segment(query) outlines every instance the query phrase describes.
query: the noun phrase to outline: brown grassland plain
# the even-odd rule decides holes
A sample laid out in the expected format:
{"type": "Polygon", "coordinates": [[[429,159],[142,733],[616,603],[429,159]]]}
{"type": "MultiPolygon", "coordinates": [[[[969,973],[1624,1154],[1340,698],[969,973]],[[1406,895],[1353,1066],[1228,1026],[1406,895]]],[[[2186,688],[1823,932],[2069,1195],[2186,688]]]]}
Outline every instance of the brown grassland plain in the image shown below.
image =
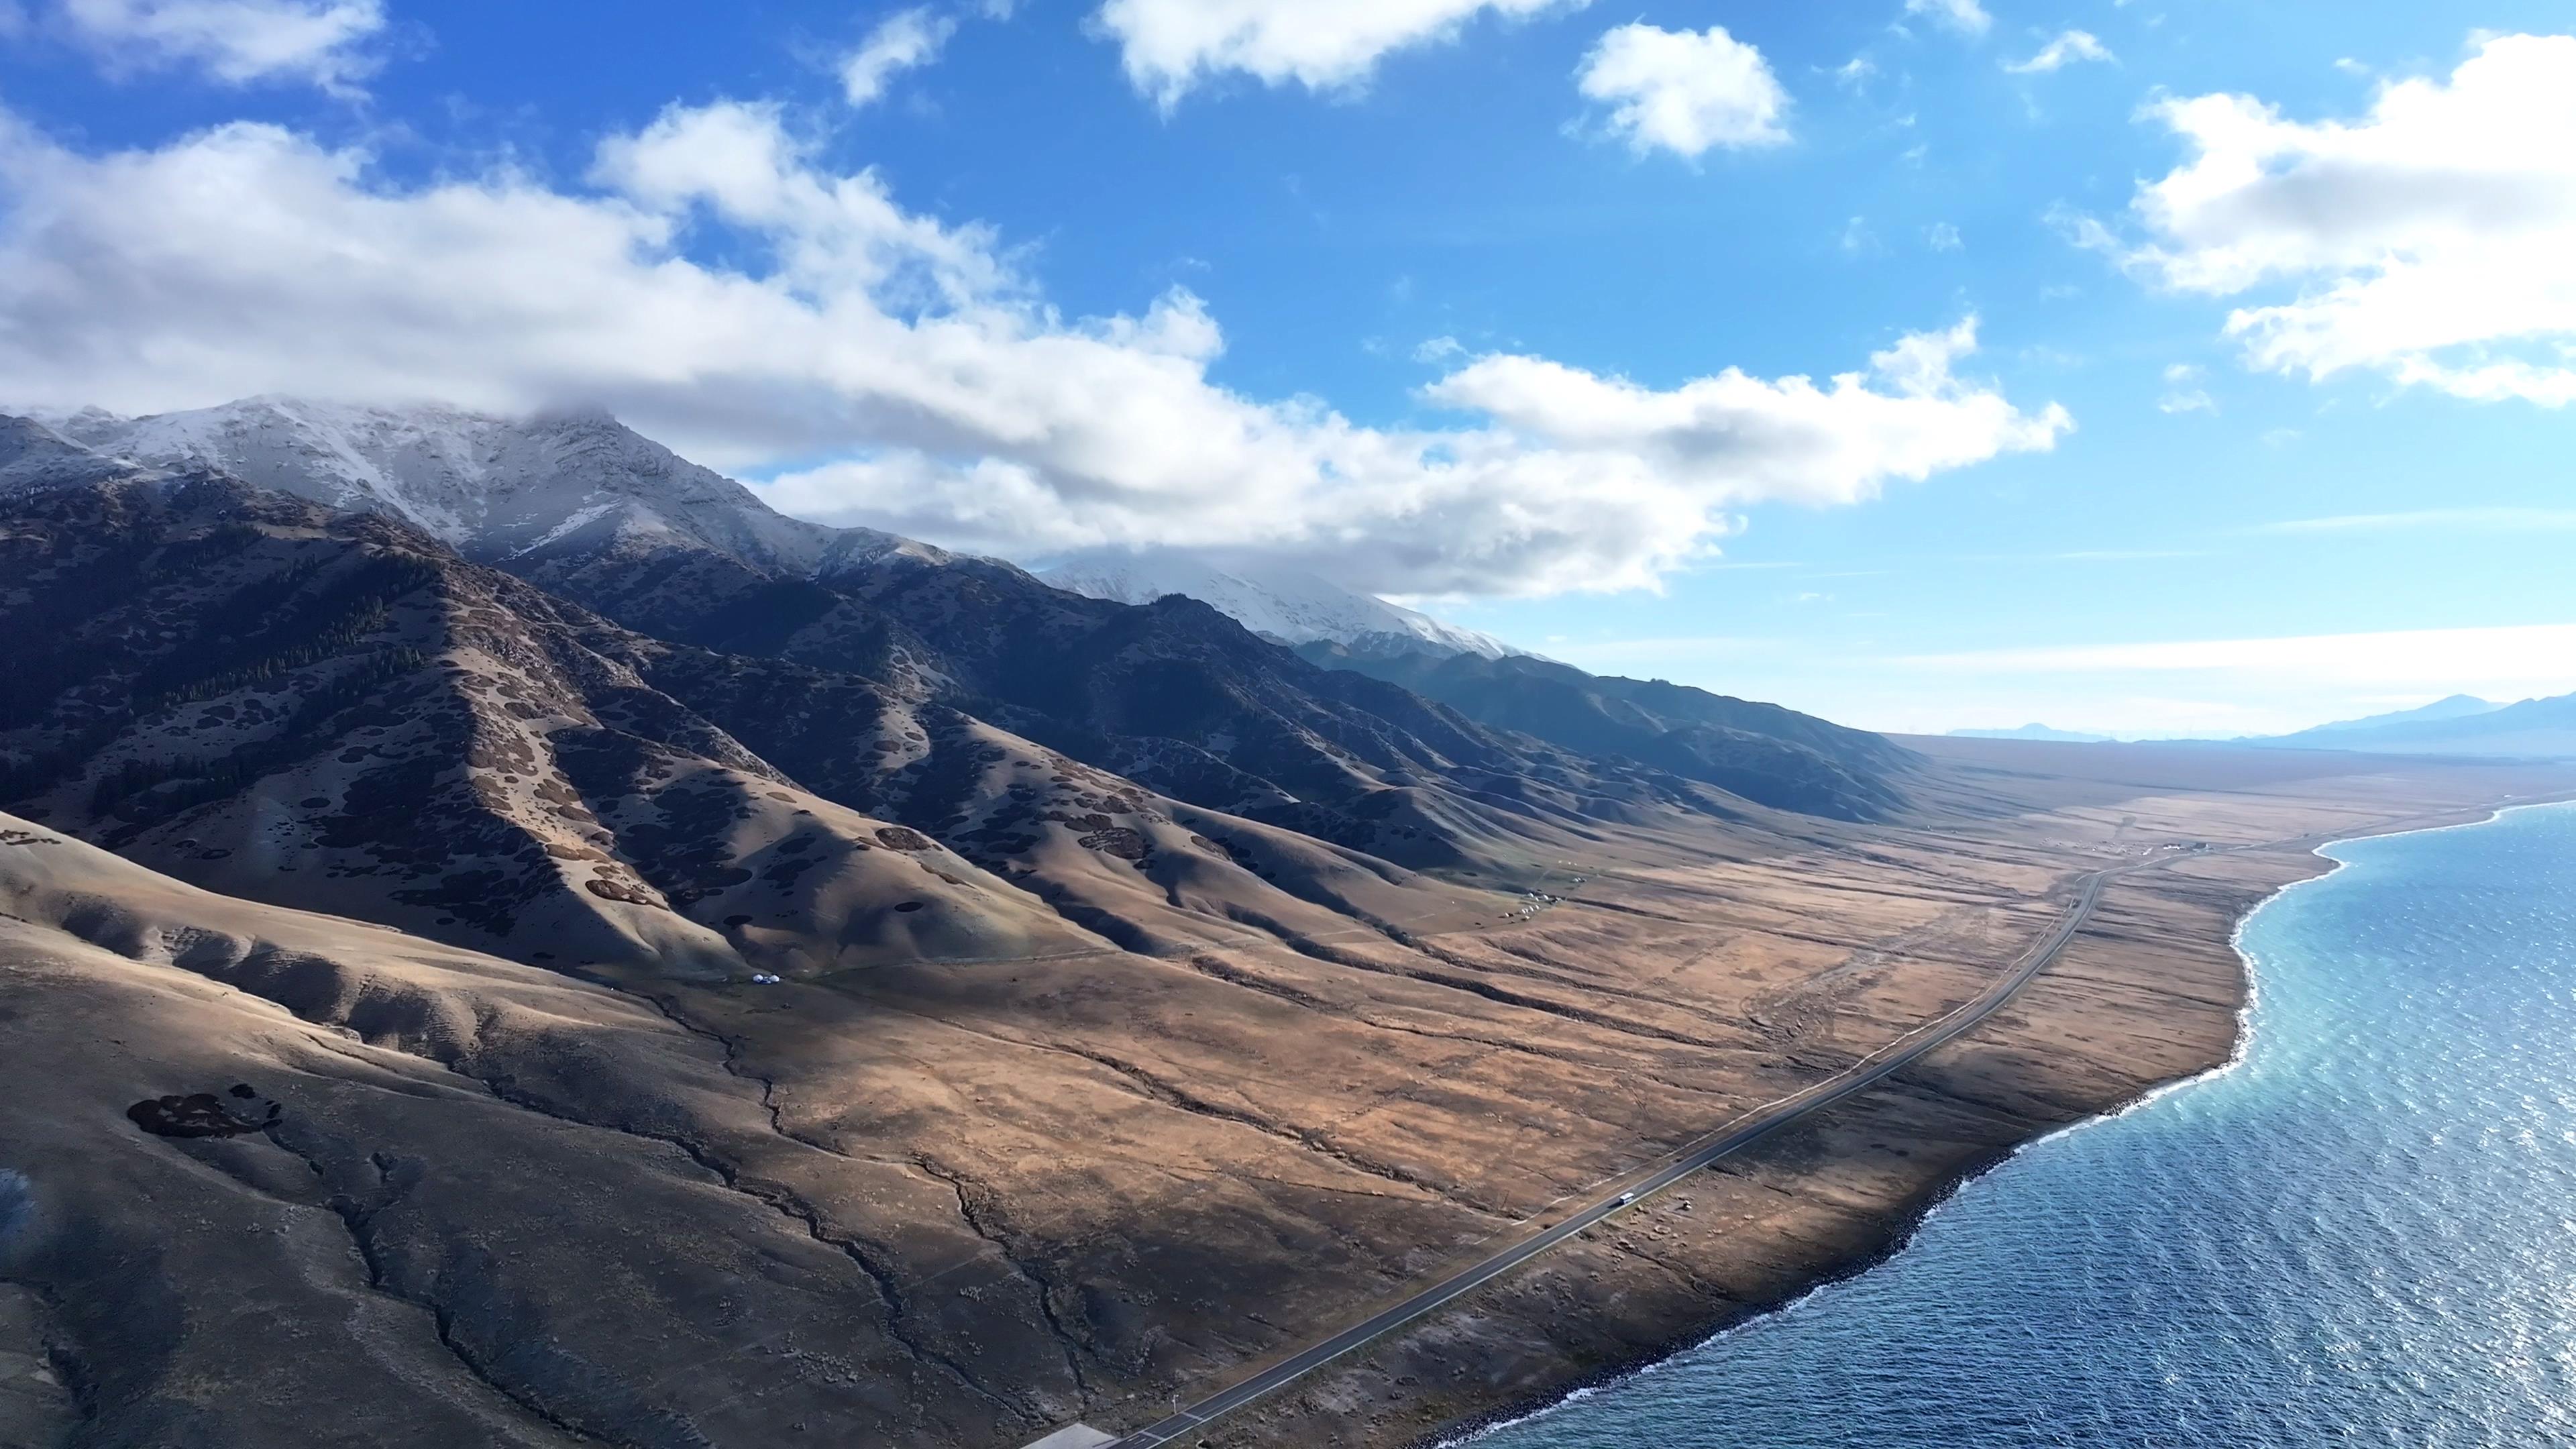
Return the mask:
{"type": "Polygon", "coordinates": [[[1213,1445],[1407,1445],[1668,1351],[1886,1253],[1929,1200],[2020,1141],[2226,1059],[2245,985],[2230,935],[2252,902],[2324,867],[2313,845],[2576,789],[2569,769],[2232,750],[1910,740],[1934,756],[1908,820],[1886,827],[1792,821],[1572,833],[1509,879],[1415,883],[1380,927],[1147,956],[1112,950],[818,973],[769,987],[543,969],[339,920],[203,894],[9,820],[0,840],[0,1071],[13,1098],[0,1140],[0,1431],[103,1443],[662,1444],[876,1443],[1010,1449],[1070,1420],[1130,1428],[1288,1354],[1751,1108],[1828,1076],[1974,995],[2058,917],[2083,872],[2134,860],[2065,955],[1985,1026],[1892,1079],[1207,1431],[1213,1445]],[[129,1105],[235,1085],[243,1131],[186,1139],[136,1131],[129,1105]]]}

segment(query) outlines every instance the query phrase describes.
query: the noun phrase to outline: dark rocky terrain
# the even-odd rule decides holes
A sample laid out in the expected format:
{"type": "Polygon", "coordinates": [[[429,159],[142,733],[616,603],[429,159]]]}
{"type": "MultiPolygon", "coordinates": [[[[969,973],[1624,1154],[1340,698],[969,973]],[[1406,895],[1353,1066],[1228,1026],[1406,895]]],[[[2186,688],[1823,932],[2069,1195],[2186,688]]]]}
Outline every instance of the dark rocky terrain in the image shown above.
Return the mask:
{"type": "Polygon", "coordinates": [[[546,960],[639,960],[721,974],[759,966],[1007,956],[1118,945],[1157,949],[1258,931],[1330,930],[1416,890],[1409,871],[1285,829],[1187,804],[963,713],[938,694],[853,673],[657,641],[611,624],[381,515],[341,513],[212,475],[79,485],[24,495],[0,509],[0,627],[22,643],[0,690],[0,803],[188,880],[257,899],[359,915],[486,950],[543,940],[546,960]]]}
{"type": "Polygon", "coordinates": [[[1897,803],[1906,754],[1787,710],[1746,708],[1721,740],[1690,719],[1699,739],[1613,754],[1502,719],[1482,721],[1388,681],[1318,667],[1188,598],[1132,606],[1065,593],[1006,563],[952,554],[875,530],[829,528],[779,516],[746,489],[595,413],[508,420],[435,412],[399,413],[257,398],[198,413],[129,421],[77,414],[36,444],[56,475],[78,478],[104,452],[156,470],[212,469],[328,505],[409,520],[470,560],[503,569],[643,634],[735,655],[769,657],[875,680],[908,699],[939,702],[1168,795],[1414,865],[1460,866],[1478,854],[1478,837],[1522,835],[1521,820],[1644,819],[1674,809],[1730,813],[1745,799],[1843,818],[1876,817],[1897,803]],[[1815,738],[1844,741],[1827,765],[1811,752],[1815,738]],[[92,461],[59,455],[64,442],[94,450],[92,461]]]}
{"type": "Polygon", "coordinates": [[[1877,735],[1836,725],[1775,705],[1746,701],[1672,683],[1592,675],[1567,665],[1531,656],[1353,650],[1326,642],[1301,646],[1299,653],[1313,662],[1398,684],[1491,728],[1526,734],[1596,758],[1629,760],[1781,809],[1848,820],[1890,819],[1906,804],[1899,782],[1919,762],[1912,753],[1877,735]]]}

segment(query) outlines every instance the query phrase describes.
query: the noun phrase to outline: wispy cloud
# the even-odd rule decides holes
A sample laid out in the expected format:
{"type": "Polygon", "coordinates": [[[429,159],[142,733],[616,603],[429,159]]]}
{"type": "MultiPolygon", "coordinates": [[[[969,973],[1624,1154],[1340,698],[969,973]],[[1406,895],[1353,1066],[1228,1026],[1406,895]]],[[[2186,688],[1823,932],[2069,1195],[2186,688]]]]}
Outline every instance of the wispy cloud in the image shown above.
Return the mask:
{"type": "Polygon", "coordinates": [[[2039,562],[2105,562],[2163,560],[2206,557],[2205,550],[2140,548],[2136,549],[2090,549],[2010,553],[1979,553],[1950,555],[1947,562],[1967,564],[2017,564],[2039,562]]]}
{"type": "Polygon", "coordinates": [[[2444,529],[2490,531],[2556,531],[2576,529],[2576,509],[2525,507],[2467,507],[2329,516],[2278,521],[2248,526],[2243,532],[2260,535],[2298,535],[2366,532],[2400,532],[2444,529]]]}
{"type": "Polygon", "coordinates": [[[1984,33],[1992,25],[1992,17],[1977,0],[1905,0],[1905,12],[1910,15],[1922,16],[1965,34],[1975,35],[1984,33]]]}
{"type": "MultiPolygon", "coordinates": [[[[372,48],[389,24],[383,0],[66,0],[59,8],[59,20],[72,38],[95,53],[112,74],[195,67],[213,81],[236,86],[280,82],[304,82],[346,99],[361,95],[360,82],[379,68],[383,57],[372,48]]],[[[27,7],[0,0],[0,35],[27,28],[27,7]]]]}
{"type": "Polygon", "coordinates": [[[2217,411],[2216,401],[2199,383],[2203,375],[2201,368],[2191,364],[2173,364],[2164,371],[2165,390],[2158,400],[2158,409],[2168,414],[2217,411]]]}
{"type": "Polygon", "coordinates": [[[957,23],[953,17],[933,14],[926,6],[895,13],[880,24],[842,61],[841,74],[846,97],[853,106],[866,106],[882,97],[897,74],[930,64],[956,30],[957,23]]]}
{"type": "Polygon", "coordinates": [[[2205,551],[2166,549],[2103,549],[2067,551],[2047,556],[2060,561],[2136,561],[2180,559],[2206,557],[2205,551]]]}
{"type": "Polygon", "coordinates": [[[2214,640],[2195,640],[2000,649],[1900,656],[1889,662],[1905,667],[1939,671],[2037,675],[2126,674],[2253,676],[2269,683],[2297,680],[2319,685],[2467,690],[2493,697],[2560,693],[2576,686],[2576,623],[2565,623],[2214,640]]]}
{"type": "Polygon", "coordinates": [[[2069,29],[2061,33],[2034,55],[2023,61],[2002,63],[2003,70],[2015,74],[2044,74],[2059,70],[2071,64],[2087,62],[2115,63],[2115,56],[2098,38],[2083,30],[2069,29]]]}

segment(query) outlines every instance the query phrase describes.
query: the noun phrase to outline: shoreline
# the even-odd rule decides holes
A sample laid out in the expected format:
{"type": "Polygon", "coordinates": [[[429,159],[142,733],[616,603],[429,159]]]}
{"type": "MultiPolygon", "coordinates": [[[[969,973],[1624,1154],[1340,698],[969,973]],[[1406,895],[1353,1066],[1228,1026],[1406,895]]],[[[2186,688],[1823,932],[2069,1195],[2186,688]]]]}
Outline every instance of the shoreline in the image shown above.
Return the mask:
{"type": "MultiPolygon", "coordinates": [[[[2337,875],[2350,863],[2327,853],[2337,845],[2485,826],[2518,811],[2576,804],[2576,793],[2445,811],[2471,817],[2416,825],[2403,820],[2318,841],[2301,854],[2327,863],[2324,868],[2280,884],[2242,908],[2230,927],[2226,943],[2237,962],[2241,997],[2227,1055],[2201,1069],[2161,1080],[2112,1108],[2053,1125],[1956,1168],[1887,1218],[1893,1229],[1877,1249],[1805,1283],[1790,1296],[1650,1355],[1593,1371],[1563,1389],[1451,1423],[1406,1441],[1406,1449],[1464,1449],[1506,1429],[1538,1420],[1616,1384],[1658,1373],[1688,1354],[1805,1307],[1823,1295],[1882,1266],[1915,1244],[1925,1224],[1969,1187],[2023,1153],[2047,1142],[2130,1116],[2166,1098],[2237,1071],[2248,1060],[2261,989],[2254,959],[2244,948],[2245,932],[2259,913],[2293,891],[2337,875]]],[[[2276,847],[2286,851],[2298,845],[2295,838],[2276,847]]]]}

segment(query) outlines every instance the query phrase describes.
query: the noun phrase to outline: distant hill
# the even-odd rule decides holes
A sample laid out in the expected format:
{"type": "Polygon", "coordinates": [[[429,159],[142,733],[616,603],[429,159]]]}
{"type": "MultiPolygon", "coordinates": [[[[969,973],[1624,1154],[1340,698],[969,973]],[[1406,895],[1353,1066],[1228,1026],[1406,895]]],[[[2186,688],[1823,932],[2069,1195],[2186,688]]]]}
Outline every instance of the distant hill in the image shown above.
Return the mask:
{"type": "Polygon", "coordinates": [[[1778,808],[1844,819],[1883,819],[1903,803],[1893,780],[1919,761],[1881,736],[1833,724],[1777,705],[1742,700],[1668,682],[1593,675],[1567,665],[1526,655],[1492,658],[1462,653],[1443,658],[1421,652],[1372,656],[1322,641],[1299,646],[1299,654],[1317,663],[1394,683],[1449,707],[1484,726],[1529,736],[1600,757],[1628,759],[1778,808]]]}
{"type": "Polygon", "coordinates": [[[1948,737],[1963,738],[2053,741],[2058,742],[2102,743],[2113,741],[2113,736],[2061,730],[2037,722],[2010,729],[1963,729],[1947,731],[1948,737]]]}
{"type": "Polygon", "coordinates": [[[2576,758],[2576,693],[2477,710],[2467,706],[2485,703],[2460,697],[2378,720],[2359,720],[2250,743],[2273,748],[2314,748],[2382,753],[2547,758],[2576,758]]]}
{"type": "Polygon", "coordinates": [[[2330,733],[2370,730],[2397,725],[2420,724],[2470,717],[2499,710],[2503,705],[2466,694],[2456,694],[2421,707],[2326,724],[2288,737],[2296,739],[2330,733]]]}

